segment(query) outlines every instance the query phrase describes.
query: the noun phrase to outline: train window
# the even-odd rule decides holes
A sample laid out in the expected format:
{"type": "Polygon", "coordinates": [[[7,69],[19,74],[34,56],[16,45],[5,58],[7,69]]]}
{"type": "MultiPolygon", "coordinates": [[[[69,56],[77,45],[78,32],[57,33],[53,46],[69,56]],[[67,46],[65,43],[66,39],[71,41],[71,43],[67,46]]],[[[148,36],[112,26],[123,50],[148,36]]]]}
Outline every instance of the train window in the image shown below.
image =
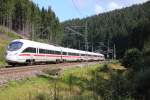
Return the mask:
{"type": "Polygon", "coordinates": [[[21,42],[15,41],[17,42],[14,42],[10,43],[7,49],[9,51],[14,51],[18,50],[22,47],[23,43],[21,42]]]}
{"type": "Polygon", "coordinates": [[[68,55],[72,55],[73,54],[69,52],[68,55]]]}
{"type": "Polygon", "coordinates": [[[48,50],[48,54],[51,54],[51,52],[52,51],[48,50]]]}
{"type": "Polygon", "coordinates": [[[85,56],[85,54],[81,54],[81,56],[85,56]]]}
{"type": "Polygon", "coordinates": [[[63,52],[63,55],[67,55],[67,52],[63,52]]]}
{"type": "Polygon", "coordinates": [[[68,53],[68,55],[73,55],[73,53],[68,53]]]}
{"type": "Polygon", "coordinates": [[[44,49],[39,49],[39,53],[45,54],[46,52],[46,50],[44,49]]]}
{"type": "Polygon", "coordinates": [[[78,52],[77,54],[76,52],[76,56],[79,56],[78,52]]]}
{"type": "Polygon", "coordinates": [[[76,56],[80,56],[79,55],[78,53],[70,53],[69,51],[68,55],[76,56]]]}
{"type": "Polygon", "coordinates": [[[54,51],[50,50],[48,50],[48,54],[54,54],[54,51]]]}
{"type": "Polygon", "coordinates": [[[48,54],[48,50],[45,50],[45,54],[48,54]]]}
{"type": "Polygon", "coordinates": [[[55,54],[61,54],[61,52],[59,51],[55,51],[55,54]]]}
{"type": "Polygon", "coordinates": [[[25,53],[36,53],[36,48],[29,47],[27,48],[22,52],[25,53]]]}
{"type": "Polygon", "coordinates": [[[79,54],[77,53],[75,53],[75,56],[79,56],[79,54]]]}

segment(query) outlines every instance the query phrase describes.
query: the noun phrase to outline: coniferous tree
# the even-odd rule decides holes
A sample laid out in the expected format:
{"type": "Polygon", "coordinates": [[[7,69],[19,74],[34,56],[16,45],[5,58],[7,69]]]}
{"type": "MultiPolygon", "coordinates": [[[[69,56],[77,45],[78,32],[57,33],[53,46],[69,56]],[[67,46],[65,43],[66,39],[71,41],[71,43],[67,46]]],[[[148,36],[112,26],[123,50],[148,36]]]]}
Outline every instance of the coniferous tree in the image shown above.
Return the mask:
{"type": "Polygon", "coordinates": [[[18,33],[31,37],[32,40],[41,41],[41,39],[46,42],[47,41],[54,43],[61,43],[59,42],[56,41],[62,39],[62,35],[63,33],[58,19],[53,12],[50,7],[47,9],[42,8],[41,10],[36,4],[29,0],[0,0],[0,25],[7,27],[17,32],[18,33]],[[57,38],[59,39],[56,39],[57,38]]]}

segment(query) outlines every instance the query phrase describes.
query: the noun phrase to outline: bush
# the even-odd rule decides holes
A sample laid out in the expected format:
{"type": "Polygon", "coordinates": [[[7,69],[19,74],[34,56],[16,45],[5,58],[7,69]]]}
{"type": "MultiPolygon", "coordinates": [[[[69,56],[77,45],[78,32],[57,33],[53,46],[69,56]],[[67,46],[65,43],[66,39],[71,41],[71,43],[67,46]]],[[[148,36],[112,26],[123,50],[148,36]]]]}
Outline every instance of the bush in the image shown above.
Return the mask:
{"type": "MultiPolygon", "coordinates": [[[[39,93],[36,95],[35,100],[51,100],[53,98],[51,97],[50,97],[48,93],[40,92],[42,93],[39,93]]],[[[30,99],[30,98],[29,97],[29,99],[30,99]]]]}
{"type": "Polygon", "coordinates": [[[143,64],[142,58],[142,54],[138,49],[134,48],[132,49],[130,49],[126,51],[125,55],[122,60],[122,64],[127,68],[131,68],[135,71],[139,71],[138,70],[142,69],[142,62],[143,64]]]}
{"type": "Polygon", "coordinates": [[[137,98],[140,100],[150,100],[150,68],[144,71],[145,72],[142,71],[138,73],[135,77],[135,82],[134,83],[136,92],[135,96],[139,96],[137,98]]]}
{"type": "Polygon", "coordinates": [[[104,64],[103,66],[97,68],[96,71],[101,72],[101,71],[104,72],[108,72],[109,71],[108,64],[104,64]]]}
{"type": "Polygon", "coordinates": [[[109,81],[108,82],[109,85],[108,86],[109,88],[108,89],[112,99],[115,100],[124,100],[125,98],[129,98],[131,95],[133,91],[133,90],[132,86],[130,82],[125,76],[121,74],[116,72],[112,72],[111,75],[111,77],[109,81]]]}
{"type": "Polygon", "coordinates": [[[150,67],[150,45],[149,47],[145,47],[143,51],[144,64],[146,68],[150,67]]]}
{"type": "Polygon", "coordinates": [[[108,79],[104,79],[103,76],[102,76],[99,74],[100,72],[95,71],[95,75],[93,72],[92,77],[88,85],[89,85],[88,89],[92,90],[95,93],[103,99],[101,100],[125,100],[125,98],[129,98],[131,95],[133,90],[132,89],[134,88],[132,88],[129,80],[123,75],[119,73],[115,72],[109,72],[110,76],[110,78],[108,79]]]}

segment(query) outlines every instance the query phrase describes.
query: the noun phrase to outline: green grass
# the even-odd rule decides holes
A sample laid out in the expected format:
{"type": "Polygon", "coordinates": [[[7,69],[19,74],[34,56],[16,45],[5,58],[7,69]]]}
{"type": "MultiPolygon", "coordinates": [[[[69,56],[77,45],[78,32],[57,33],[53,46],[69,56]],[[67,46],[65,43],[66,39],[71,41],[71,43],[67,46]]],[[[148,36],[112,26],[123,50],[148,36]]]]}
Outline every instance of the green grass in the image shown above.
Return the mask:
{"type": "Polygon", "coordinates": [[[77,85],[81,85],[79,86],[84,85],[84,83],[87,79],[87,81],[91,79],[91,72],[92,72],[98,68],[98,67],[102,65],[96,64],[96,65],[88,66],[89,67],[84,67],[80,68],[80,67],[68,69],[64,70],[63,74],[61,76],[62,80],[66,83],[69,84],[70,76],[72,78],[73,82],[72,83],[77,85]]]}
{"type": "MultiPolygon", "coordinates": [[[[8,46],[9,40],[6,40],[1,37],[0,38],[0,66],[2,66],[6,64],[5,61],[4,57],[6,48],[7,44],[8,46]]],[[[0,34],[0,36],[1,36],[1,35],[0,34]]]]}
{"type": "Polygon", "coordinates": [[[18,35],[13,31],[5,27],[1,26],[0,27],[0,32],[10,37],[10,38],[15,39],[22,38],[18,35]]]}
{"type": "MultiPolygon", "coordinates": [[[[54,80],[50,80],[46,78],[42,77],[38,77],[36,78],[30,78],[25,80],[19,81],[12,81],[5,87],[1,87],[0,90],[0,100],[37,100],[36,98],[39,96],[43,98],[43,97],[52,98],[50,99],[54,98],[54,90],[55,84],[54,80]]],[[[57,84],[57,92],[59,88],[59,97],[63,97],[64,98],[68,96],[69,94],[70,96],[69,88],[70,87],[66,84],[60,81],[57,81],[56,86],[57,84]]],[[[74,87],[73,86],[74,90],[72,93],[73,94],[77,94],[73,92],[78,92],[78,87],[74,87]]]]}
{"type": "MultiPolygon", "coordinates": [[[[70,92],[70,87],[66,81],[64,79],[69,77],[71,73],[72,74],[77,75],[78,77],[82,76],[83,77],[87,77],[86,74],[90,73],[90,71],[95,69],[99,66],[97,65],[93,65],[95,66],[84,68],[72,68],[64,71],[64,72],[61,76],[60,74],[59,80],[56,80],[56,81],[52,78],[44,76],[40,76],[35,78],[29,78],[24,80],[18,81],[13,81],[9,82],[9,84],[5,87],[1,87],[0,90],[0,100],[30,100],[32,98],[34,100],[36,100],[36,97],[39,96],[47,94],[48,96],[48,98],[53,98],[55,84],[56,82],[57,87],[59,90],[59,97],[64,98],[68,98],[68,95],[73,98],[73,96],[77,95],[78,94],[82,94],[81,91],[80,87],[76,85],[73,85],[71,90],[70,92]],[[84,70],[85,69],[87,70],[84,70]]],[[[82,93],[85,95],[92,93],[89,91],[82,93]]]]}
{"type": "Polygon", "coordinates": [[[15,34],[11,31],[4,27],[0,26],[0,67],[2,67],[6,65],[5,58],[4,60],[5,50],[10,41],[12,41],[12,40],[20,38],[20,37],[15,34]]]}
{"type": "Polygon", "coordinates": [[[62,73],[63,77],[68,76],[71,74],[73,74],[77,76],[83,76],[88,74],[92,71],[96,70],[96,67],[97,69],[100,65],[99,64],[95,64],[95,65],[90,66],[92,65],[90,65],[86,67],[76,67],[64,70],[63,75],[62,73]]]}
{"type": "Polygon", "coordinates": [[[21,81],[11,81],[8,85],[8,87],[4,87],[0,89],[0,100],[19,100],[17,99],[22,100],[29,100],[29,98],[31,98],[37,94],[41,92],[48,91],[49,91],[49,87],[50,85],[47,79],[43,78],[31,78],[21,81]]]}
{"type": "MultiPolygon", "coordinates": [[[[42,75],[37,77],[25,79],[20,81],[12,81],[5,87],[1,87],[0,90],[0,100],[50,100],[55,98],[54,94],[56,90],[56,97],[60,98],[58,99],[61,100],[94,100],[94,94],[92,90],[88,88],[90,82],[90,85],[93,85],[93,80],[92,82],[93,77],[93,73],[97,71],[101,73],[99,73],[104,79],[109,76],[109,72],[101,71],[102,69],[103,71],[103,65],[97,64],[93,65],[89,65],[88,67],[82,67],[70,68],[65,70],[56,78],[52,77],[54,76],[42,75]],[[55,87],[56,84],[56,89],[55,87]]],[[[98,96],[99,99],[102,97],[98,96]]]]}

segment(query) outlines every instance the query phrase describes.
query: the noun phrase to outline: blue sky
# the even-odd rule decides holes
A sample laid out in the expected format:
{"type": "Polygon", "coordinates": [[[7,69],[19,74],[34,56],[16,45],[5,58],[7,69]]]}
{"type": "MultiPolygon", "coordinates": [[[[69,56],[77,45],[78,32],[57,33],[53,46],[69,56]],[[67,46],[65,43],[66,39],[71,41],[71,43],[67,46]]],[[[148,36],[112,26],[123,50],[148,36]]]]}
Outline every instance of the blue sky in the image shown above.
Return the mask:
{"type": "Polygon", "coordinates": [[[136,4],[142,3],[147,1],[149,0],[31,0],[35,3],[38,4],[38,5],[40,8],[45,7],[43,8],[48,8],[48,6],[51,6],[52,9],[61,22],[67,20],[75,18],[82,18],[105,12],[112,11],[110,10],[118,9],[136,4]]]}

